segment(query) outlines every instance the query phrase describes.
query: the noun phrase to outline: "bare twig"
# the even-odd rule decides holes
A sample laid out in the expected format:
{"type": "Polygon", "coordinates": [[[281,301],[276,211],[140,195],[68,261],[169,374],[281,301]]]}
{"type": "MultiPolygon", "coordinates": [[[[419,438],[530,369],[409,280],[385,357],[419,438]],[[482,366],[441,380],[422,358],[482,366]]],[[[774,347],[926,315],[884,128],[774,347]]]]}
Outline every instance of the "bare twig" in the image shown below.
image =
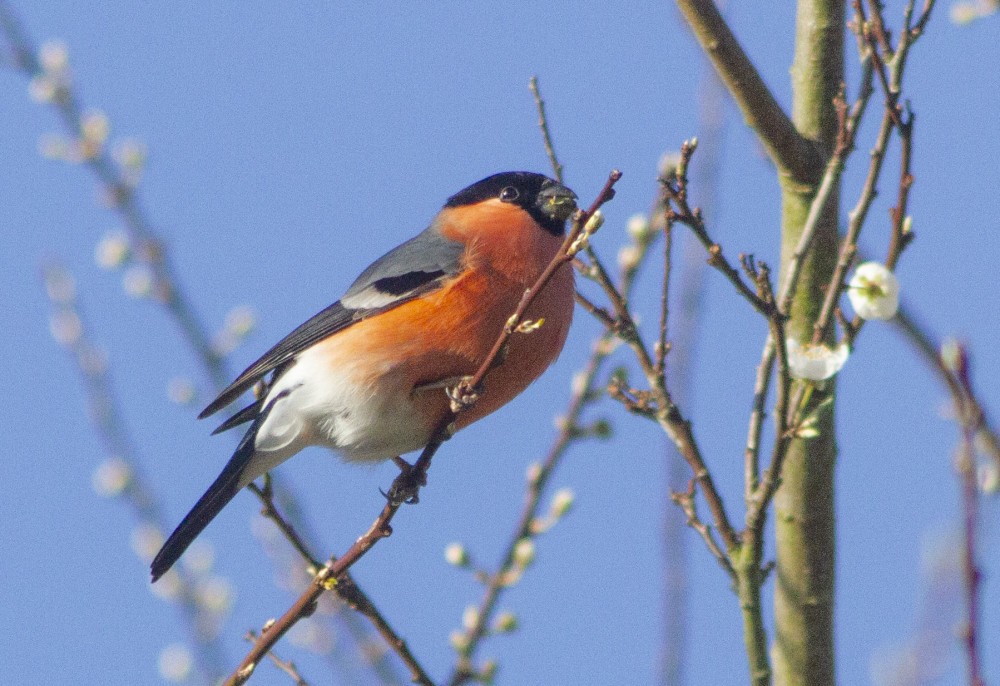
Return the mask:
{"type": "MultiPolygon", "coordinates": [[[[439,422],[419,458],[411,467],[404,468],[394,481],[389,491],[386,504],[370,528],[339,558],[333,558],[317,572],[311,585],[281,618],[269,626],[226,682],[227,686],[241,685],[249,679],[260,660],[293,625],[314,611],[316,601],[323,592],[336,586],[344,573],[382,539],[392,534],[391,522],[402,503],[414,502],[420,488],[426,481],[426,473],[434,455],[442,443],[450,436],[451,426],[458,414],[475,404],[475,393],[488,371],[492,368],[510,337],[514,334],[526,311],[537,295],[549,282],[558,269],[567,267],[580,243],[589,219],[605,203],[614,196],[613,187],[622,174],[615,169],[589,210],[576,212],[572,228],[559,251],[542,273],[532,288],[527,290],[488,355],[472,378],[461,382],[448,394],[453,400],[450,411],[439,422]]],[[[426,675],[415,676],[420,684],[433,684],[426,675]]]]}
{"type": "Polygon", "coordinates": [[[956,465],[962,490],[963,530],[964,541],[962,560],[966,607],[966,624],[962,633],[970,686],[984,686],[979,649],[979,601],[981,573],[976,560],[976,550],[978,523],[978,500],[979,488],[975,452],[975,440],[982,422],[982,416],[975,403],[969,401],[976,396],[972,389],[969,371],[969,358],[965,347],[955,342],[945,344],[940,355],[943,368],[947,370],[959,392],[955,398],[957,418],[961,432],[961,440],[956,465]]]}
{"type": "Polygon", "coordinates": [[[728,575],[735,585],[737,581],[737,574],[727,552],[721,549],[715,539],[710,527],[701,521],[697,512],[695,498],[695,479],[690,479],[688,489],[682,492],[670,491],[670,500],[680,507],[687,518],[686,523],[702,537],[709,551],[716,559],[719,564],[728,575]]]}
{"type": "MultiPolygon", "coordinates": [[[[418,682],[426,676],[426,672],[409,649],[405,641],[393,628],[371,599],[358,585],[349,572],[345,572],[333,589],[343,602],[368,619],[387,644],[398,656],[410,672],[412,678],[418,682]]],[[[262,501],[261,515],[274,523],[296,551],[309,564],[311,573],[315,574],[322,564],[311,552],[305,542],[292,525],[279,511],[274,501],[271,474],[264,476],[264,487],[259,487],[253,482],[247,487],[262,501]]],[[[351,632],[356,635],[361,628],[351,626],[351,632]]],[[[344,621],[348,623],[352,621],[345,616],[344,621]]],[[[368,636],[360,636],[361,640],[366,640],[368,636]]]]}
{"type": "Polygon", "coordinates": [[[908,340],[929,367],[945,385],[951,395],[956,407],[964,404],[968,412],[978,415],[978,444],[994,463],[1000,472],[1000,433],[987,417],[981,403],[970,387],[967,391],[960,386],[951,372],[942,362],[939,352],[941,344],[916,318],[910,311],[905,302],[901,302],[897,314],[891,322],[908,340]]]}
{"type": "Polygon", "coordinates": [[[263,506],[261,515],[275,524],[284,536],[303,559],[315,569],[322,565],[313,555],[305,542],[296,531],[292,524],[282,517],[275,504],[271,476],[268,472],[263,479],[263,488],[252,482],[247,488],[259,498],[263,506]]]}
{"type": "Polygon", "coordinates": [[[659,370],[642,337],[629,309],[627,299],[615,285],[603,264],[594,251],[589,249],[585,252],[590,260],[584,272],[598,284],[609,299],[616,323],[616,332],[620,339],[632,349],[650,389],[634,402],[630,402],[628,389],[618,389],[624,392],[616,395],[613,387],[608,387],[613,397],[626,401],[626,408],[655,420],[677,447],[681,455],[690,466],[706,500],[713,518],[713,523],[721,536],[726,549],[730,550],[739,546],[739,539],[729,520],[721,497],[703,458],[690,425],[672,399],[666,387],[663,372],[659,370]]]}
{"type": "Polygon", "coordinates": [[[664,222],[663,275],[660,299],[659,326],[659,335],[654,350],[654,368],[658,374],[666,376],[666,357],[669,345],[667,340],[669,312],[670,278],[672,267],[671,257],[673,228],[672,211],[668,203],[663,202],[664,222]]]}
{"type": "MultiPolygon", "coordinates": [[[[294,682],[296,686],[309,686],[308,682],[301,676],[293,662],[281,660],[273,651],[269,651],[268,656],[278,669],[286,673],[294,682]]],[[[246,632],[244,639],[252,643],[257,640],[258,636],[253,630],[246,632]]]]}
{"type": "MultiPolygon", "coordinates": [[[[876,71],[884,81],[886,100],[879,132],[871,156],[869,171],[857,204],[849,215],[848,227],[834,271],[820,312],[814,325],[813,343],[820,342],[832,317],[845,284],[844,279],[855,257],[859,235],[875,198],[884,160],[893,129],[898,130],[901,141],[901,167],[896,207],[891,210],[892,228],[890,248],[887,258],[887,266],[892,269],[912,236],[905,230],[905,216],[908,194],[913,182],[910,168],[914,115],[905,116],[897,104],[901,93],[904,66],[915,37],[908,27],[913,7],[912,0],[907,5],[904,14],[904,25],[899,44],[885,65],[879,66],[878,46],[889,43],[877,4],[870,21],[866,20],[860,0],[855,0],[854,5],[858,20],[858,28],[866,38],[870,54],[876,65],[876,71]]],[[[855,336],[862,326],[860,318],[852,322],[852,331],[855,336]]]]}
{"type": "Polygon", "coordinates": [[[885,263],[888,269],[894,269],[899,257],[906,246],[913,237],[906,224],[908,196],[914,179],[910,171],[912,156],[912,140],[915,115],[909,112],[898,128],[901,145],[900,164],[900,176],[898,184],[897,201],[896,205],[890,209],[890,216],[892,223],[892,233],[885,263]]]}
{"type": "Polygon", "coordinates": [[[700,209],[691,209],[687,200],[687,183],[686,168],[697,146],[697,139],[683,142],[681,149],[681,161],[673,178],[662,179],[661,184],[667,200],[667,224],[678,221],[688,226],[710,254],[708,263],[725,276],[734,286],[740,295],[750,303],[755,309],[768,318],[772,314],[751,288],[746,285],[737,269],[725,258],[721,246],[712,240],[707,231],[700,209]],[[676,210],[669,206],[670,202],[676,206],[676,210]]]}
{"type": "Polygon", "coordinates": [[[539,116],[539,126],[543,136],[544,146],[552,167],[555,179],[562,184],[563,181],[563,165],[559,163],[554,149],[545,111],[545,105],[538,88],[538,80],[536,76],[531,76],[529,83],[529,87],[533,96],[539,116]]]}

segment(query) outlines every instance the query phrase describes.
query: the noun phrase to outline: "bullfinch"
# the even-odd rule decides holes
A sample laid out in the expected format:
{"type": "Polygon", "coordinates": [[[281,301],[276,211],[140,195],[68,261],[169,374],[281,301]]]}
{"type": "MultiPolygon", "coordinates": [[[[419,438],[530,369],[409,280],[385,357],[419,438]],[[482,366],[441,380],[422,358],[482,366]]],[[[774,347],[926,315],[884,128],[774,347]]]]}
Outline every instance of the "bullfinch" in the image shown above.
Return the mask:
{"type": "MultiPolygon", "coordinates": [[[[504,172],[484,179],[451,196],[426,230],[382,256],[361,273],[341,299],[309,319],[253,363],[199,415],[203,419],[230,405],[255,384],[261,383],[255,400],[221,424],[215,433],[249,423],[249,427],[223,471],[163,545],[151,565],[153,582],[160,578],[239,490],[308,446],[326,446],[350,462],[380,462],[422,448],[450,408],[444,389],[477,372],[527,289],[531,287],[561,247],[567,221],[576,208],[574,192],[550,178],[530,172],[504,172]]],[[[503,361],[484,376],[479,401],[457,417],[457,430],[496,410],[518,395],[558,357],[567,336],[575,303],[572,265],[564,264],[534,300],[524,316],[543,323],[536,331],[512,338],[503,361]]]]}

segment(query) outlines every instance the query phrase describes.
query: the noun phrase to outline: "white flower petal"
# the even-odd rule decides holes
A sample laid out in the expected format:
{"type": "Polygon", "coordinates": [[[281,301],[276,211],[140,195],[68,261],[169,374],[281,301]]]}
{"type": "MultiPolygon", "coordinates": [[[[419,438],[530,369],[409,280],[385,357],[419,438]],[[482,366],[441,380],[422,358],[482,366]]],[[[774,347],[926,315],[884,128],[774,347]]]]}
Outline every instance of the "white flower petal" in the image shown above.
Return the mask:
{"type": "Polygon", "coordinates": [[[791,375],[796,378],[818,381],[824,380],[832,377],[841,369],[846,362],[849,355],[849,349],[847,345],[842,343],[833,349],[821,344],[817,345],[810,343],[802,344],[790,337],[786,342],[786,347],[791,375]]]}
{"type": "Polygon", "coordinates": [[[882,264],[875,262],[867,262],[858,266],[848,285],[848,296],[855,311],[861,318],[887,320],[893,317],[898,309],[900,288],[897,277],[882,264]]]}

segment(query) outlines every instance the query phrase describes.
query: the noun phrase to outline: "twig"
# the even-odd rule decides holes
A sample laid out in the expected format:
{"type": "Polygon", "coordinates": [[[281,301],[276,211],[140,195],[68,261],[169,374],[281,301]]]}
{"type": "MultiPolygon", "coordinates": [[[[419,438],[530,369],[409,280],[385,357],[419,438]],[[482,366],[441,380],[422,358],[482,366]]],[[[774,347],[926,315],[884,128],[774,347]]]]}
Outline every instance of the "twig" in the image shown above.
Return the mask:
{"type": "Polygon", "coordinates": [[[265,486],[259,487],[253,481],[247,488],[259,498],[263,506],[261,513],[263,517],[272,521],[302,558],[315,569],[319,568],[321,564],[312,554],[304,540],[299,536],[292,524],[282,517],[274,502],[274,495],[271,474],[266,473],[263,480],[265,486]]]}
{"type": "Polygon", "coordinates": [[[725,276],[736,288],[739,294],[751,304],[755,309],[768,318],[772,314],[765,305],[744,282],[738,270],[725,258],[721,246],[712,240],[708,233],[700,210],[696,208],[692,210],[687,201],[687,183],[686,168],[697,146],[697,139],[682,143],[681,152],[681,161],[673,178],[661,179],[661,185],[667,200],[667,224],[678,221],[688,226],[710,254],[708,263],[725,276]],[[670,207],[670,203],[677,207],[676,211],[670,207]]]}
{"type": "MultiPolygon", "coordinates": [[[[907,29],[902,31],[899,44],[884,69],[875,68],[885,78],[884,87],[887,97],[879,132],[871,156],[869,171],[857,204],[850,213],[847,231],[841,249],[821,310],[814,325],[813,343],[819,343],[822,339],[844,287],[844,278],[856,254],[858,237],[877,193],[877,185],[881,175],[882,166],[893,129],[898,129],[902,141],[901,168],[897,204],[892,213],[893,224],[891,244],[887,262],[892,269],[909,240],[904,234],[905,211],[909,190],[914,180],[909,170],[912,151],[912,136],[914,117],[912,113],[904,119],[897,104],[902,87],[903,72],[906,59],[916,37],[907,28],[914,5],[910,0],[904,12],[904,25],[907,29]]],[[[866,36],[872,58],[878,66],[877,42],[888,41],[880,14],[874,11],[872,21],[866,21],[860,0],[855,0],[854,5],[859,21],[859,30],[866,36]],[[870,35],[873,31],[883,37],[875,40],[870,35]]],[[[852,323],[855,336],[861,327],[861,320],[856,320],[852,323]]]]}
{"type": "MultiPolygon", "coordinates": [[[[554,471],[573,442],[583,436],[579,423],[582,411],[597,395],[595,380],[602,364],[612,352],[618,326],[612,316],[578,292],[576,301],[602,322],[607,328],[594,343],[591,355],[581,371],[575,375],[569,405],[560,422],[560,431],[539,468],[528,481],[523,508],[513,534],[509,540],[502,560],[495,573],[489,575],[483,597],[476,613],[476,622],[464,633],[462,645],[458,650],[458,661],[447,683],[451,686],[457,686],[476,678],[476,671],[472,661],[480,643],[486,637],[488,627],[500,596],[509,585],[508,581],[515,566],[515,552],[520,541],[534,535],[532,524],[537,517],[541,497],[554,471]]],[[[630,295],[638,268],[622,268],[619,289],[625,298],[630,295]]],[[[646,259],[652,241],[648,240],[637,241],[636,267],[646,259]]]]}
{"type": "MultiPolygon", "coordinates": [[[[573,253],[579,246],[589,219],[605,203],[614,196],[613,187],[622,174],[615,169],[611,174],[600,194],[588,210],[577,212],[572,228],[559,251],[540,276],[532,288],[527,291],[488,355],[472,378],[461,382],[449,394],[453,401],[450,409],[435,428],[427,445],[416,462],[397,476],[389,491],[386,504],[370,528],[340,558],[332,559],[317,572],[312,584],[280,619],[270,625],[226,682],[227,686],[246,683],[259,661],[294,624],[314,611],[316,601],[323,592],[335,586],[346,571],[380,540],[392,534],[391,521],[403,502],[414,502],[421,486],[426,482],[426,473],[434,455],[442,443],[450,436],[451,426],[457,415],[475,404],[475,392],[521,321],[525,312],[539,292],[545,287],[557,270],[567,265],[573,258],[573,253]]],[[[423,675],[417,681],[423,684],[432,684],[429,678],[423,675]]]]}
{"type": "Polygon", "coordinates": [[[900,164],[900,174],[896,205],[890,209],[890,217],[892,221],[892,231],[885,264],[888,269],[893,270],[903,250],[914,235],[907,229],[906,222],[908,197],[914,178],[910,172],[912,156],[912,142],[915,114],[910,113],[902,122],[898,128],[901,145],[900,164]]]}
{"type": "Polygon", "coordinates": [[[721,549],[712,534],[710,527],[701,521],[697,512],[695,498],[695,479],[691,479],[687,490],[681,492],[671,491],[669,495],[672,502],[679,506],[686,516],[686,524],[697,532],[705,542],[709,551],[716,559],[719,564],[728,575],[733,583],[737,583],[737,574],[727,553],[721,549]]]}
{"type": "Polygon", "coordinates": [[[677,4],[702,47],[710,58],[717,72],[742,112],[748,124],[757,134],[772,160],[781,171],[790,175],[796,181],[811,184],[816,182],[814,170],[822,165],[821,153],[815,145],[800,134],[768,88],[711,0],[676,0],[677,4]]]}
{"type": "MultiPolygon", "coordinates": [[[[412,678],[416,681],[426,678],[425,671],[408,647],[405,641],[394,629],[367,594],[361,589],[349,572],[345,572],[333,589],[343,602],[368,619],[387,644],[398,656],[410,672],[412,678]]],[[[274,523],[296,551],[310,566],[311,573],[315,574],[322,564],[311,552],[305,542],[292,525],[282,516],[274,502],[271,474],[265,474],[263,487],[258,487],[255,482],[246,487],[259,498],[264,506],[260,514],[274,523]]],[[[351,626],[351,632],[356,635],[361,628],[351,626]]],[[[366,640],[369,636],[360,636],[361,640],[366,640]]],[[[351,620],[345,617],[344,621],[350,624],[351,620]]]]}
{"type": "MultiPolygon", "coordinates": [[[[372,525],[347,551],[341,558],[332,559],[318,571],[309,587],[280,619],[267,625],[249,653],[225,682],[227,686],[242,684],[248,680],[262,657],[267,654],[282,636],[301,619],[309,616],[315,611],[318,598],[326,590],[332,590],[338,583],[338,578],[379,541],[393,533],[390,524],[398,509],[402,504],[413,497],[425,475],[434,454],[447,437],[447,423],[442,422],[436,429],[430,441],[417,461],[410,470],[403,470],[394,481],[385,505],[372,525]]],[[[433,682],[427,678],[417,682],[432,686],[433,682]]]]}
{"type": "Polygon", "coordinates": [[[915,317],[910,311],[905,302],[901,302],[896,316],[890,321],[908,340],[929,367],[946,386],[956,407],[964,404],[968,412],[978,416],[978,443],[1000,471],[1000,434],[986,415],[981,403],[970,387],[967,391],[960,386],[950,371],[943,363],[939,354],[940,344],[915,317]]]}
{"type": "Polygon", "coordinates": [[[539,120],[538,124],[543,136],[545,149],[554,173],[554,177],[559,183],[563,183],[563,165],[559,163],[555,152],[546,117],[544,100],[541,97],[538,86],[538,80],[536,76],[531,76],[529,83],[529,87],[533,96],[539,116],[539,120]]]}
{"type": "Polygon", "coordinates": [[[664,225],[663,274],[660,298],[659,325],[659,335],[654,350],[654,368],[659,375],[666,376],[666,356],[668,352],[668,343],[667,336],[668,332],[670,281],[672,267],[671,256],[672,258],[673,213],[668,203],[663,202],[664,225]]]}
{"type": "MultiPolygon", "coordinates": [[[[273,651],[269,651],[267,655],[270,658],[277,668],[289,675],[297,686],[309,686],[308,682],[301,676],[293,662],[281,660],[273,651]]],[[[258,637],[254,631],[250,630],[245,634],[244,639],[250,642],[256,641],[258,637]]]]}
{"type": "Polygon", "coordinates": [[[640,334],[625,297],[614,284],[603,264],[594,251],[588,249],[586,253],[590,261],[587,267],[588,275],[598,283],[610,301],[617,325],[616,332],[620,339],[632,349],[650,389],[647,394],[653,402],[630,406],[626,403],[627,408],[654,419],[677,447],[681,455],[690,466],[700,486],[713,517],[714,526],[719,532],[727,551],[739,547],[739,538],[729,521],[722,499],[715,486],[714,481],[702,456],[690,425],[672,399],[665,385],[663,374],[657,369],[654,361],[640,334]]]}
{"type": "Polygon", "coordinates": [[[976,559],[976,549],[978,522],[978,494],[979,490],[975,454],[975,439],[982,422],[982,416],[975,404],[969,401],[974,398],[969,371],[969,358],[964,346],[954,342],[946,345],[941,352],[942,366],[947,370],[959,392],[956,398],[956,413],[961,432],[961,441],[956,465],[962,489],[963,528],[964,542],[962,559],[967,619],[962,633],[970,686],[986,686],[982,674],[979,650],[979,598],[981,575],[976,559]]]}
{"type": "Polygon", "coordinates": [[[608,328],[614,331],[618,326],[618,322],[603,308],[592,303],[588,298],[578,291],[573,295],[576,302],[608,328]]]}

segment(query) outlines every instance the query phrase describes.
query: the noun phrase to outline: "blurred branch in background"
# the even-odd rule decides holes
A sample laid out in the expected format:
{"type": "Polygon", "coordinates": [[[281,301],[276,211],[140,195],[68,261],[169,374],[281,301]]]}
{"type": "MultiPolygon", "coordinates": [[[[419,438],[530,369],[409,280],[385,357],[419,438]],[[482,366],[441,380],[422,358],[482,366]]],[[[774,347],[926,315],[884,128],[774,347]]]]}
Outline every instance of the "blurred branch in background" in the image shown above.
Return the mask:
{"type": "MultiPolygon", "coordinates": [[[[977,544],[979,525],[979,494],[980,488],[978,464],[976,457],[976,440],[983,422],[982,412],[975,401],[970,374],[969,356],[965,347],[954,341],[948,341],[942,346],[940,355],[943,366],[949,373],[958,392],[955,398],[955,413],[961,436],[955,462],[962,493],[962,529],[963,533],[962,566],[965,596],[965,623],[959,633],[964,645],[968,672],[969,686],[986,686],[982,675],[980,618],[981,614],[980,597],[982,573],[977,560],[977,544]]],[[[994,471],[991,481],[993,490],[997,488],[997,475],[994,471]]]]}
{"type": "Polygon", "coordinates": [[[1000,436],[971,387],[963,388],[949,368],[942,361],[940,353],[942,345],[917,318],[904,301],[891,322],[913,347],[927,365],[943,383],[949,392],[956,408],[963,407],[978,417],[977,424],[976,447],[991,460],[993,473],[1000,474],[1000,436]]]}
{"type": "MultiPolygon", "coordinates": [[[[224,359],[254,327],[253,315],[247,307],[237,307],[231,312],[221,333],[210,335],[200,321],[171,264],[166,244],[157,236],[139,200],[137,190],[146,157],[142,145],[129,140],[110,152],[107,144],[111,126],[105,114],[84,108],[74,88],[67,47],[57,42],[46,43],[38,52],[6,2],[0,0],[0,28],[12,56],[11,64],[31,78],[30,91],[35,100],[56,109],[69,134],[69,140],[51,135],[42,141],[42,152],[52,158],[86,165],[99,178],[107,204],[119,218],[125,233],[107,235],[98,245],[97,260],[105,269],[128,266],[122,281],[129,296],[152,299],[164,306],[217,391],[225,387],[230,376],[224,359]]],[[[290,519],[288,513],[298,514],[297,500],[288,487],[272,477],[265,490],[252,483],[248,488],[263,501],[264,515],[271,519],[308,562],[312,560],[304,540],[295,532],[308,529],[303,522],[290,519]],[[275,506],[274,497],[285,504],[285,515],[280,514],[275,506]]],[[[343,587],[343,600],[366,615],[390,647],[404,644],[360,588],[349,577],[343,587]]],[[[363,649],[361,659],[372,668],[383,684],[399,683],[382,650],[363,649]]],[[[350,612],[337,614],[361,649],[371,644],[372,636],[350,612]]],[[[181,379],[169,393],[179,402],[191,402],[195,392],[181,379]]],[[[159,526],[156,534],[161,538],[166,526],[159,526]]],[[[412,662],[412,656],[400,655],[406,663],[412,662]]]]}
{"type": "Polygon", "coordinates": [[[70,136],[69,140],[51,138],[44,147],[48,155],[84,164],[92,170],[101,183],[106,201],[119,216],[128,235],[131,249],[139,261],[148,268],[149,290],[152,296],[166,307],[188,343],[203,364],[209,377],[216,386],[223,387],[228,383],[229,374],[221,354],[214,347],[183,289],[177,281],[164,244],[155,234],[135,191],[142,154],[140,149],[123,150],[121,165],[110,153],[106,144],[110,129],[107,117],[100,111],[84,109],[73,87],[67,48],[59,43],[49,43],[37,52],[7,4],[0,0],[0,28],[5,36],[17,67],[31,78],[31,94],[36,101],[50,106],[58,112],[70,136]]]}
{"type": "MultiPolygon", "coordinates": [[[[127,434],[109,379],[107,354],[89,337],[83,316],[78,304],[74,277],[62,266],[52,261],[43,268],[44,286],[51,302],[50,329],[53,336],[69,353],[81,376],[89,416],[108,458],[94,471],[93,486],[98,495],[117,498],[129,506],[137,522],[131,536],[133,551],[148,565],[162,541],[162,533],[167,527],[155,492],[146,484],[133,442],[127,434]]],[[[205,683],[216,683],[224,674],[226,658],[219,640],[219,632],[233,602],[233,588],[228,580],[212,573],[212,553],[209,544],[202,542],[185,563],[176,567],[152,590],[160,597],[174,601],[179,610],[193,649],[193,656],[184,648],[170,646],[161,653],[160,674],[171,680],[185,680],[193,667],[205,683]]]]}

